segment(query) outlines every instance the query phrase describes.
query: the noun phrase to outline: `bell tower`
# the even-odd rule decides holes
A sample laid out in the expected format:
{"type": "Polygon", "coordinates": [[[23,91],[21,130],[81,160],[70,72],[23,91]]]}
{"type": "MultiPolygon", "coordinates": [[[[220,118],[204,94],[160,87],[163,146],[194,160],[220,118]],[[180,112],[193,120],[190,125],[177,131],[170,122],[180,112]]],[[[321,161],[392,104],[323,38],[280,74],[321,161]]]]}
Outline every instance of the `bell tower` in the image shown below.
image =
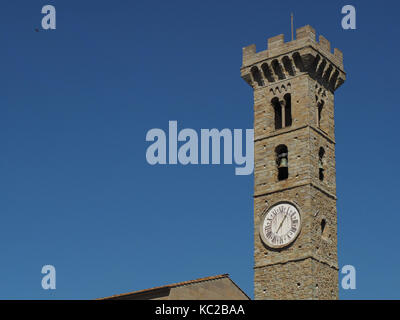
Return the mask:
{"type": "Polygon", "coordinates": [[[254,275],[255,299],[338,299],[337,225],[335,161],[334,108],[334,92],[345,80],[342,52],[336,48],[331,53],[330,42],[321,35],[317,42],[315,31],[311,26],[305,26],[296,30],[296,39],[289,42],[284,42],[284,35],[279,35],[268,39],[268,49],[257,53],[254,45],[243,48],[243,62],[240,75],[254,90],[254,275]]]}

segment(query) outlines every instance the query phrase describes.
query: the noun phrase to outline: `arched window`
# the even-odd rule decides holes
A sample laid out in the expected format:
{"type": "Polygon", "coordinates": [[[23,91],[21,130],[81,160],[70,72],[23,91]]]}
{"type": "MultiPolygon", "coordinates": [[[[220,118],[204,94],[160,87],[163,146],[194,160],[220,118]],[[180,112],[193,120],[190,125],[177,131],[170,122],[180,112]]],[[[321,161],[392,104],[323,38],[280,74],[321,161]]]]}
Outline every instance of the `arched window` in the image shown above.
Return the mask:
{"type": "Polygon", "coordinates": [[[288,92],[284,97],[285,103],[285,127],[290,126],[292,125],[292,121],[291,106],[291,96],[288,92]]]}
{"type": "Polygon", "coordinates": [[[280,181],[284,180],[288,178],[288,150],[286,146],[284,145],[280,145],[275,149],[276,155],[276,160],[278,172],[278,180],[280,181]]]}
{"type": "Polygon", "coordinates": [[[271,103],[274,110],[275,120],[274,118],[275,126],[275,130],[290,126],[292,125],[291,101],[291,95],[288,93],[284,95],[283,100],[280,100],[276,97],[271,100],[271,103]]]}
{"type": "Polygon", "coordinates": [[[322,181],[324,180],[324,159],[325,151],[323,147],[320,147],[319,152],[319,159],[318,163],[319,167],[319,180],[322,181]]]}
{"type": "Polygon", "coordinates": [[[276,97],[272,99],[271,103],[274,109],[275,121],[275,129],[281,129],[282,127],[282,110],[281,105],[278,98],[276,97]]]}

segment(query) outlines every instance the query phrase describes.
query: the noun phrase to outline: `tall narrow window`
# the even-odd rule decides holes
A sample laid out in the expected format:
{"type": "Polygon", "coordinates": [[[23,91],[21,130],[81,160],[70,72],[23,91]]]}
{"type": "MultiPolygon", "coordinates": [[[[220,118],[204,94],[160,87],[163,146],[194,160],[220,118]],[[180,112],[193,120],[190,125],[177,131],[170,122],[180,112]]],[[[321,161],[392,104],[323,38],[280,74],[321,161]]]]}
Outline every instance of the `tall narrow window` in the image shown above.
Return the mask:
{"type": "Polygon", "coordinates": [[[329,238],[330,238],[329,225],[325,219],[322,219],[321,222],[321,237],[326,240],[329,238]]]}
{"type": "Polygon", "coordinates": [[[274,109],[275,121],[275,129],[281,129],[282,127],[282,110],[281,105],[278,98],[276,97],[274,98],[273,98],[271,102],[274,109]]]}
{"type": "Polygon", "coordinates": [[[326,224],[326,220],[324,219],[322,219],[321,222],[321,235],[324,234],[326,224]]]}
{"type": "Polygon", "coordinates": [[[318,113],[318,127],[321,128],[322,110],[323,112],[324,101],[321,101],[317,103],[318,113]]]}
{"type": "Polygon", "coordinates": [[[319,180],[322,181],[324,180],[324,159],[325,151],[323,147],[320,147],[319,152],[319,180]]]}
{"type": "Polygon", "coordinates": [[[291,96],[289,93],[284,96],[285,104],[285,126],[291,126],[292,124],[291,104],[291,96]]]}
{"type": "Polygon", "coordinates": [[[276,155],[276,159],[278,171],[278,180],[280,181],[284,180],[288,178],[288,166],[289,168],[288,160],[288,150],[286,146],[284,145],[280,145],[275,149],[276,155]]]}

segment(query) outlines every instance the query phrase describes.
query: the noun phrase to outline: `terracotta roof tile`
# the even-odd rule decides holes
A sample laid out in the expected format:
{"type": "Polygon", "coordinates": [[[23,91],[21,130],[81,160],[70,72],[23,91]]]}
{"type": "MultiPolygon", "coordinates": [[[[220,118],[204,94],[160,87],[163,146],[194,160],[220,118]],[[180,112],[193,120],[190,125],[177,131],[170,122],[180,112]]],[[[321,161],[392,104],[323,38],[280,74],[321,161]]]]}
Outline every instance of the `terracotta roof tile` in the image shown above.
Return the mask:
{"type": "Polygon", "coordinates": [[[229,277],[229,274],[222,274],[220,275],[219,275],[208,277],[187,281],[171,284],[151,288],[147,289],[130,292],[121,294],[119,294],[97,299],[95,300],[103,300],[132,295],[134,294],[145,293],[161,289],[172,288],[181,286],[188,285],[201,282],[215,280],[224,278],[228,278],[243,292],[229,277]]]}

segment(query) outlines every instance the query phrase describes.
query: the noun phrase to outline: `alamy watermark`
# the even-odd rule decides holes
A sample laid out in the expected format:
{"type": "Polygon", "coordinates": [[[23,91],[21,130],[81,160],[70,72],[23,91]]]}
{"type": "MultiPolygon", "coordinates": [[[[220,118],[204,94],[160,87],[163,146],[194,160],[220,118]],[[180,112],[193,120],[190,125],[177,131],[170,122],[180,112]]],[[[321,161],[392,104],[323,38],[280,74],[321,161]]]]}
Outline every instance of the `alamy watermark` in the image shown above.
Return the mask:
{"type": "Polygon", "coordinates": [[[342,7],[341,13],[346,15],[342,18],[341,24],[343,29],[347,30],[350,29],[356,29],[356,10],[354,6],[352,5],[346,5],[342,7]]]}
{"type": "Polygon", "coordinates": [[[155,128],[148,131],[146,135],[146,141],[153,142],[147,149],[146,154],[146,159],[149,164],[154,165],[159,164],[164,165],[166,164],[175,165],[179,163],[183,165],[191,164],[196,165],[200,164],[205,165],[210,164],[210,152],[211,154],[211,164],[216,165],[221,164],[221,149],[223,149],[223,164],[231,165],[234,162],[237,166],[235,169],[235,175],[249,175],[253,173],[254,165],[254,129],[245,129],[245,145],[243,145],[243,129],[224,129],[220,130],[216,129],[201,129],[199,134],[193,129],[186,128],[179,131],[177,121],[169,121],[169,129],[167,134],[163,129],[155,128]]]}
{"type": "MultiPolygon", "coordinates": [[[[49,30],[47,29],[55,30],[56,28],[56,10],[54,6],[52,5],[44,5],[41,10],[41,13],[45,15],[46,16],[43,16],[41,21],[41,25],[44,30],[49,30]]],[[[38,29],[35,30],[38,31],[38,29]]]]}
{"type": "Polygon", "coordinates": [[[55,290],[56,288],[56,270],[54,266],[52,265],[44,265],[42,268],[41,273],[46,275],[44,276],[43,277],[41,283],[42,288],[45,290],[50,290],[48,289],[55,290]]]}
{"type": "Polygon", "coordinates": [[[347,290],[352,289],[350,290],[355,290],[356,288],[356,269],[354,266],[350,265],[346,265],[342,267],[341,272],[344,275],[341,282],[341,285],[343,289],[347,290]]]}

